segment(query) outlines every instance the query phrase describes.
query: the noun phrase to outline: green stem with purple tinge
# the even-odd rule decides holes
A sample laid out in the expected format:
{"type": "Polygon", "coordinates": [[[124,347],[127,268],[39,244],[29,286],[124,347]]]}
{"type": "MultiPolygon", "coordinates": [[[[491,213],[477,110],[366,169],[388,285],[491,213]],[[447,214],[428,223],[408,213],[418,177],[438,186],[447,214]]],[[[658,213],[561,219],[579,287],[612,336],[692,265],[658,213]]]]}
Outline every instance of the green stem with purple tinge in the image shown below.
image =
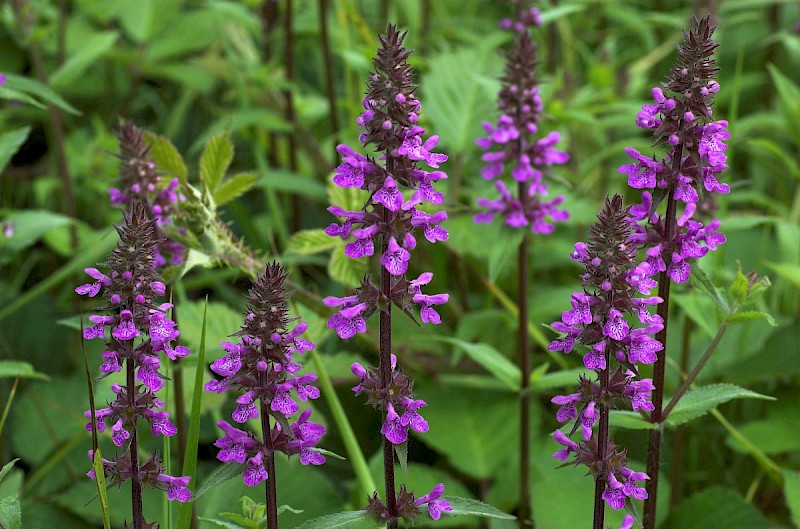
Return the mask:
{"type": "MultiPolygon", "coordinates": [[[[519,500],[518,523],[520,529],[529,529],[534,527],[531,499],[530,480],[530,396],[528,390],[532,363],[528,330],[528,307],[529,243],[530,235],[526,232],[518,248],[518,296],[517,301],[519,309],[518,316],[518,353],[521,378],[520,385],[520,425],[519,500]]],[[[526,192],[525,183],[519,182],[518,189],[520,198],[524,197],[526,192]]]]}
{"type": "Polygon", "coordinates": [[[266,468],[268,476],[266,482],[266,495],[267,529],[278,529],[277,492],[275,469],[275,460],[272,440],[269,410],[267,404],[261,399],[260,408],[262,433],[265,446],[267,450],[266,457],[266,468]]]}
{"type": "MultiPolygon", "coordinates": [[[[609,434],[609,408],[605,401],[604,397],[608,394],[611,350],[609,346],[604,349],[604,356],[606,368],[600,371],[599,376],[601,390],[599,427],[597,441],[597,451],[598,461],[605,461],[608,444],[609,434]]],[[[593,529],[604,529],[604,522],[605,504],[602,496],[605,490],[607,484],[607,480],[606,476],[597,476],[595,483],[593,529]]],[[[613,303],[609,302],[609,306],[613,306],[613,303]]]]}
{"type": "MultiPolygon", "coordinates": [[[[144,525],[142,491],[138,452],[138,434],[135,422],[130,437],[129,451],[131,464],[131,491],[132,523],[132,529],[144,529],[144,525]]],[[[131,408],[133,411],[133,404],[136,394],[136,389],[134,377],[134,362],[129,357],[126,361],[126,389],[131,408]]]]}

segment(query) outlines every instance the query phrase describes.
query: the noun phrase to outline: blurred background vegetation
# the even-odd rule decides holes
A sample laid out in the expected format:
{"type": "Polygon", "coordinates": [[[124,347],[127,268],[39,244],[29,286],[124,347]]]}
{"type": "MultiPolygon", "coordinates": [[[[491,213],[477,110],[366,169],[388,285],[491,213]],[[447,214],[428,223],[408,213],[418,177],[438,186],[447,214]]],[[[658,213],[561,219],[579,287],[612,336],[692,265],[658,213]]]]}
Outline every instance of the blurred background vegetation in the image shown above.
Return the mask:
{"type": "MultiPolygon", "coordinates": [[[[411,440],[408,484],[421,492],[444,480],[448,494],[478,498],[511,513],[516,507],[516,417],[514,396],[474,358],[495,353],[514,357],[513,250],[518,239],[505,227],[472,224],[475,198],[493,194],[493,186],[480,178],[480,153],[473,141],[482,134],[481,121],[494,121],[502,60],[499,50],[513,38],[497,24],[516,9],[508,2],[448,0],[264,0],[8,0],[0,5],[0,72],[8,77],[0,93],[0,222],[14,234],[0,240],[0,403],[14,399],[0,439],[0,463],[21,459],[0,484],[0,498],[19,493],[25,527],[85,528],[100,523],[92,482],[85,477],[91,442],[82,413],[88,406],[77,315],[83,310],[72,289],[83,282],[82,269],[100,262],[117,241],[109,227],[122,219],[107,197],[118,176],[117,131],[122,118],[171,141],[185,158],[190,182],[197,182],[197,161],[208,138],[227,130],[236,148],[230,172],[256,172],[256,187],[220,208],[220,215],[260,258],[276,258],[290,267],[293,281],[307,293],[299,307],[376,476],[380,474],[378,417],[351,396],[350,362],[377,363],[375,339],[342,342],[324,326],[329,312],[312,299],[347,292],[364,272],[363,265],[343,259],[341,246],[314,237],[333,220],[327,210],[336,143],[358,144],[356,123],[378,36],[390,21],[409,31],[406,41],[418,78],[422,126],[442,138],[438,149],[450,156],[445,184],[448,242],[416,250],[411,272],[434,271],[433,292],[450,292],[441,327],[422,326],[396,315],[396,353],[415,376],[431,431],[411,440]],[[25,361],[33,371],[16,383],[21,367],[11,361],[25,361]]],[[[559,130],[572,160],[558,169],[550,193],[566,195],[571,218],[551,236],[533,238],[530,329],[535,343],[536,384],[533,495],[537,528],[585,527],[591,514],[592,481],[575,468],[555,469],[549,433],[557,426],[549,399],[574,385],[580,357],[548,354],[543,348],[554,335],[544,327],[566,310],[580,270],[567,255],[585,233],[607,192],[637,199],[616,167],[627,162],[624,146],[651,153],[651,141],[632,121],[675,61],[675,46],[692,15],[714,15],[720,72],[715,117],[730,121],[729,169],[723,176],[733,190],[717,202],[727,243],[703,260],[702,266],[718,285],[730,284],[738,267],[770,277],[772,286],[757,308],[773,315],[776,327],[761,320],[741,324],[727,334],[699,383],[729,382],[778,398],[774,401],[737,400],[691,424],[668,431],[659,515],[664,528],[708,527],[789,528],[800,521],[800,384],[800,16],[797,1],[742,0],[698,1],[551,0],[541,3],[544,25],[536,30],[545,114],[542,131],[559,130]]],[[[249,276],[229,267],[194,268],[176,286],[182,334],[193,351],[198,349],[204,297],[209,298],[208,362],[223,354],[215,345],[238,328],[249,276]]],[[[309,517],[362,506],[348,462],[331,459],[323,468],[301,468],[297,460],[279,462],[279,501],[304,512],[282,514],[282,525],[292,527],[309,517]]],[[[677,289],[671,322],[669,392],[712,339],[719,323],[713,304],[689,288],[677,289]]],[[[233,407],[224,397],[205,394],[200,446],[200,478],[216,469],[214,423],[233,407]]],[[[199,517],[222,520],[220,513],[241,511],[240,496],[261,497],[233,479],[197,501],[199,517]]],[[[634,461],[644,462],[645,431],[617,429],[614,434],[634,461]]],[[[330,431],[320,444],[343,454],[324,396],[315,405],[330,431]]],[[[111,494],[112,518],[119,527],[129,508],[124,491],[111,494]]],[[[99,363],[99,344],[85,344],[95,374],[99,363]]],[[[440,525],[478,527],[479,521],[458,518],[440,525]]],[[[157,520],[162,500],[154,494],[146,504],[157,520]]],[[[95,386],[100,403],[110,392],[108,378],[95,386]]],[[[192,379],[197,360],[187,359],[180,368],[192,379]]]]}

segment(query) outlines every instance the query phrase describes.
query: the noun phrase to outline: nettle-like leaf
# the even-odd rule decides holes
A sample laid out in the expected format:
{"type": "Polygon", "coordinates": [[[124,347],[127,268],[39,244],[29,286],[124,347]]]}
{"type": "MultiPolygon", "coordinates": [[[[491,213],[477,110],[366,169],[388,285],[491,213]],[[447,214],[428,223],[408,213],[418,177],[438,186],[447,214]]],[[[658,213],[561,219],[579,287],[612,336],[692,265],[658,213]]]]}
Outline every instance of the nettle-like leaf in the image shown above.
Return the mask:
{"type": "Polygon", "coordinates": [[[688,391],[680,400],[666,419],[666,423],[672,426],[680,425],[704,415],[719,405],[734,399],[747,398],[770,400],[775,400],[775,398],[748,390],[732,384],[715,384],[696,388],[688,391]]]}
{"type": "Polygon", "coordinates": [[[216,190],[213,193],[213,198],[215,203],[220,206],[229,202],[240,196],[250,190],[261,178],[261,174],[254,172],[238,173],[220,183],[216,190]]]}
{"type": "Polygon", "coordinates": [[[210,137],[204,148],[199,165],[200,175],[200,179],[203,184],[209,191],[213,195],[219,187],[228,168],[233,160],[234,152],[233,144],[227,131],[223,131],[210,137]]]}
{"type": "Polygon", "coordinates": [[[492,506],[473,499],[467,498],[443,496],[449,502],[452,507],[452,511],[443,513],[443,516],[451,517],[449,516],[465,515],[499,519],[510,520],[517,518],[492,506]]]}
{"type": "MultiPolygon", "coordinates": [[[[35,371],[34,367],[28,362],[13,360],[0,360],[0,378],[28,378],[48,381],[50,377],[45,374],[35,371]]],[[[4,473],[0,471],[0,481],[4,473]]]]}
{"type": "Polygon", "coordinates": [[[331,278],[343,285],[352,287],[358,285],[365,274],[367,269],[367,259],[352,259],[346,256],[344,252],[344,243],[337,240],[339,247],[333,250],[328,266],[328,273],[331,278]]]}
{"type": "Polygon", "coordinates": [[[0,172],[2,172],[5,167],[26,139],[32,127],[29,126],[24,127],[8,131],[0,134],[0,172]]]}
{"type": "Polygon", "coordinates": [[[715,286],[705,271],[700,267],[698,263],[693,263],[691,270],[691,277],[690,275],[691,284],[701,292],[710,298],[722,311],[726,315],[730,313],[730,307],[724,294],[720,288],[715,286]]]}
{"type": "Polygon", "coordinates": [[[733,490],[721,487],[712,487],[696,494],[671,511],[668,517],[660,527],[664,529],[683,529],[689,527],[693,529],[717,529],[721,528],[732,529],[776,529],[782,527],[767,520],[754,506],[747,502],[733,490]]]}
{"type": "Polygon", "coordinates": [[[375,516],[363,510],[358,511],[349,511],[341,512],[320,517],[310,520],[300,525],[295,529],[375,529],[384,528],[385,524],[379,522],[375,516]]]}
{"type": "Polygon", "coordinates": [[[188,171],[181,155],[172,142],[164,136],[158,135],[151,132],[145,131],[144,136],[145,141],[150,145],[150,149],[149,153],[160,172],[177,177],[182,185],[188,184],[188,171]]]}
{"type": "Polygon", "coordinates": [[[486,344],[480,343],[472,343],[457,339],[448,337],[430,337],[429,339],[451,344],[459,350],[464,352],[474,361],[479,364],[510,390],[518,390],[520,386],[521,375],[518,367],[506,357],[496,349],[486,344]]]}
{"type": "Polygon", "coordinates": [[[0,99],[8,99],[22,101],[33,105],[40,108],[46,108],[46,104],[51,104],[60,109],[75,115],[81,115],[81,112],[76,109],[67,102],[50,87],[36,80],[18,75],[7,73],[5,82],[0,88],[0,99]]]}
{"type": "Polygon", "coordinates": [[[332,237],[328,235],[322,229],[315,229],[311,230],[302,230],[292,235],[288,242],[287,248],[288,252],[297,255],[311,255],[341,247],[341,241],[337,238],[332,237]]]}

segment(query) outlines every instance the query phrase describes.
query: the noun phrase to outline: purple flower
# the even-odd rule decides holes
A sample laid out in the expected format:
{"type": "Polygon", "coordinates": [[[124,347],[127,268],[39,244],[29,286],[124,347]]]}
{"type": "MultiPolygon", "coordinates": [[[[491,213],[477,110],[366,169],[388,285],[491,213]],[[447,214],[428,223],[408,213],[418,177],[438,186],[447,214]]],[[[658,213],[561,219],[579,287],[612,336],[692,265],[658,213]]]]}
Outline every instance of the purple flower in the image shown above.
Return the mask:
{"type": "Polygon", "coordinates": [[[263,464],[263,452],[259,450],[255,455],[247,460],[248,467],[243,471],[243,480],[245,484],[252,487],[257,485],[268,478],[268,474],[263,464]]]}
{"type": "Polygon", "coordinates": [[[188,476],[174,477],[161,473],[158,477],[158,481],[166,485],[167,487],[167,498],[170,500],[177,500],[181,502],[188,502],[191,498],[192,494],[187,486],[191,477],[188,476]]]}
{"type": "Polygon", "coordinates": [[[417,499],[415,503],[418,506],[422,506],[427,504],[430,517],[434,520],[439,520],[442,511],[452,511],[453,509],[447,500],[443,499],[442,496],[444,493],[444,487],[443,483],[439,483],[427,494],[417,499]]]}
{"type": "Polygon", "coordinates": [[[410,253],[406,250],[398,245],[394,237],[391,237],[386,252],[380,257],[380,264],[384,266],[389,273],[395,276],[399,276],[404,274],[408,267],[408,263],[410,259],[410,253]]]}

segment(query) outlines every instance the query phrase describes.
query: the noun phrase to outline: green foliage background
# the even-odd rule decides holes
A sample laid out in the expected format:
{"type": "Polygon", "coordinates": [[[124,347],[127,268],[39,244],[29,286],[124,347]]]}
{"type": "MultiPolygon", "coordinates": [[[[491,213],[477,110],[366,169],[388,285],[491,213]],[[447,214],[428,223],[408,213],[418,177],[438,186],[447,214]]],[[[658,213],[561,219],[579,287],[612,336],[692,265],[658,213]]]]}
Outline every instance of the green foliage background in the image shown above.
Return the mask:
{"type": "MultiPolygon", "coordinates": [[[[83,309],[72,289],[83,282],[82,269],[102,260],[116,241],[110,226],[122,217],[107,199],[118,173],[116,130],[122,117],[174,143],[186,163],[167,164],[198,187],[200,156],[208,140],[227,130],[234,144],[229,174],[244,175],[216,198],[225,223],[261,258],[276,258],[290,267],[292,279],[314,298],[345,293],[364,273],[364,264],[345,259],[340,244],[318,235],[333,219],[325,210],[333,192],[339,205],[348,197],[328,188],[337,142],[358,143],[355,123],[377,38],[389,20],[410,31],[407,40],[418,77],[423,127],[442,138],[438,148],[451,157],[445,165],[449,242],[416,249],[412,271],[434,271],[432,291],[452,294],[440,327],[418,326],[400,314],[395,317],[396,355],[415,376],[431,431],[411,441],[407,483],[421,494],[443,480],[448,494],[477,498],[510,513],[516,502],[517,415],[511,376],[498,356],[514,361],[515,341],[513,250],[518,239],[508,228],[472,224],[474,198],[493,194],[492,185],[480,178],[481,160],[473,140],[482,134],[481,121],[494,119],[502,60],[497,50],[511,39],[497,24],[513,10],[502,2],[450,0],[336,1],[328,9],[335,114],[341,130],[334,130],[327,95],[318,1],[277,2],[277,25],[266,32],[261,3],[254,0],[23,0],[0,4],[0,72],[9,76],[0,93],[0,221],[14,227],[14,236],[0,240],[0,400],[14,399],[0,439],[0,463],[20,458],[0,482],[0,521],[6,526],[80,528],[101,524],[86,454],[91,442],[82,413],[88,407],[77,315],[83,309]],[[292,5],[292,77],[287,76],[285,16],[292,5]],[[286,117],[287,94],[291,94],[296,117],[286,117]]],[[[790,528],[800,524],[800,321],[800,12],[795,1],[729,0],[714,2],[720,85],[714,116],[730,121],[729,168],[724,177],[733,191],[717,201],[727,243],[701,263],[716,285],[731,284],[739,262],[744,273],[754,268],[773,283],[755,309],[773,315],[775,327],[758,318],[729,330],[697,384],[731,383],[777,400],[721,398],[697,420],[667,430],[659,511],[662,528],[790,528]]],[[[558,171],[550,192],[564,195],[572,217],[551,236],[533,238],[530,331],[535,344],[533,502],[537,528],[587,527],[591,514],[593,482],[575,468],[556,469],[550,433],[557,427],[550,398],[573,387],[581,358],[544,352],[553,334],[544,327],[566,310],[580,270],[567,255],[585,233],[607,192],[636,197],[616,168],[626,161],[625,145],[651,153],[650,139],[633,125],[634,116],[673,64],[675,45],[692,14],[705,15],[704,2],[564,0],[543,3],[544,29],[536,30],[546,116],[542,130],[559,130],[572,160],[558,171]]],[[[248,276],[230,269],[198,267],[187,273],[176,289],[183,337],[195,353],[199,348],[204,296],[210,297],[206,362],[222,356],[217,344],[238,328],[248,276]]],[[[344,344],[324,326],[329,312],[306,298],[301,312],[379,483],[379,418],[351,396],[350,362],[377,363],[374,334],[344,344]]],[[[297,460],[278,461],[279,501],[303,512],[284,511],[281,524],[291,528],[312,517],[364,506],[348,462],[331,458],[322,468],[302,468],[297,460]]],[[[708,345],[720,324],[717,307],[696,289],[677,288],[670,328],[667,396],[708,345]]],[[[198,464],[201,480],[216,468],[214,423],[233,407],[227,398],[204,394],[198,464]]],[[[200,518],[223,520],[222,512],[244,512],[238,498],[261,496],[234,478],[197,501],[200,518]]],[[[643,467],[646,432],[621,420],[613,435],[643,467]]],[[[323,446],[344,453],[324,398],[313,405],[329,429],[323,446]]],[[[112,523],[119,527],[129,510],[125,489],[109,491],[112,523]]],[[[149,519],[162,519],[162,498],[154,493],[145,501],[149,519]]],[[[437,525],[479,528],[480,520],[460,517],[437,525]]],[[[94,374],[99,364],[99,344],[85,344],[94,374]]],[[[99,403],[111,393],[107,379],[95,384],[99,403]]],[[[197,364],[191,357],[180,368],[192,381],[197,364]]],[[[514,522],[492,521],[492,528],[512,527],[514,522]]],[[[168,163],[170,152],[153,153],[168,163]]]]}

